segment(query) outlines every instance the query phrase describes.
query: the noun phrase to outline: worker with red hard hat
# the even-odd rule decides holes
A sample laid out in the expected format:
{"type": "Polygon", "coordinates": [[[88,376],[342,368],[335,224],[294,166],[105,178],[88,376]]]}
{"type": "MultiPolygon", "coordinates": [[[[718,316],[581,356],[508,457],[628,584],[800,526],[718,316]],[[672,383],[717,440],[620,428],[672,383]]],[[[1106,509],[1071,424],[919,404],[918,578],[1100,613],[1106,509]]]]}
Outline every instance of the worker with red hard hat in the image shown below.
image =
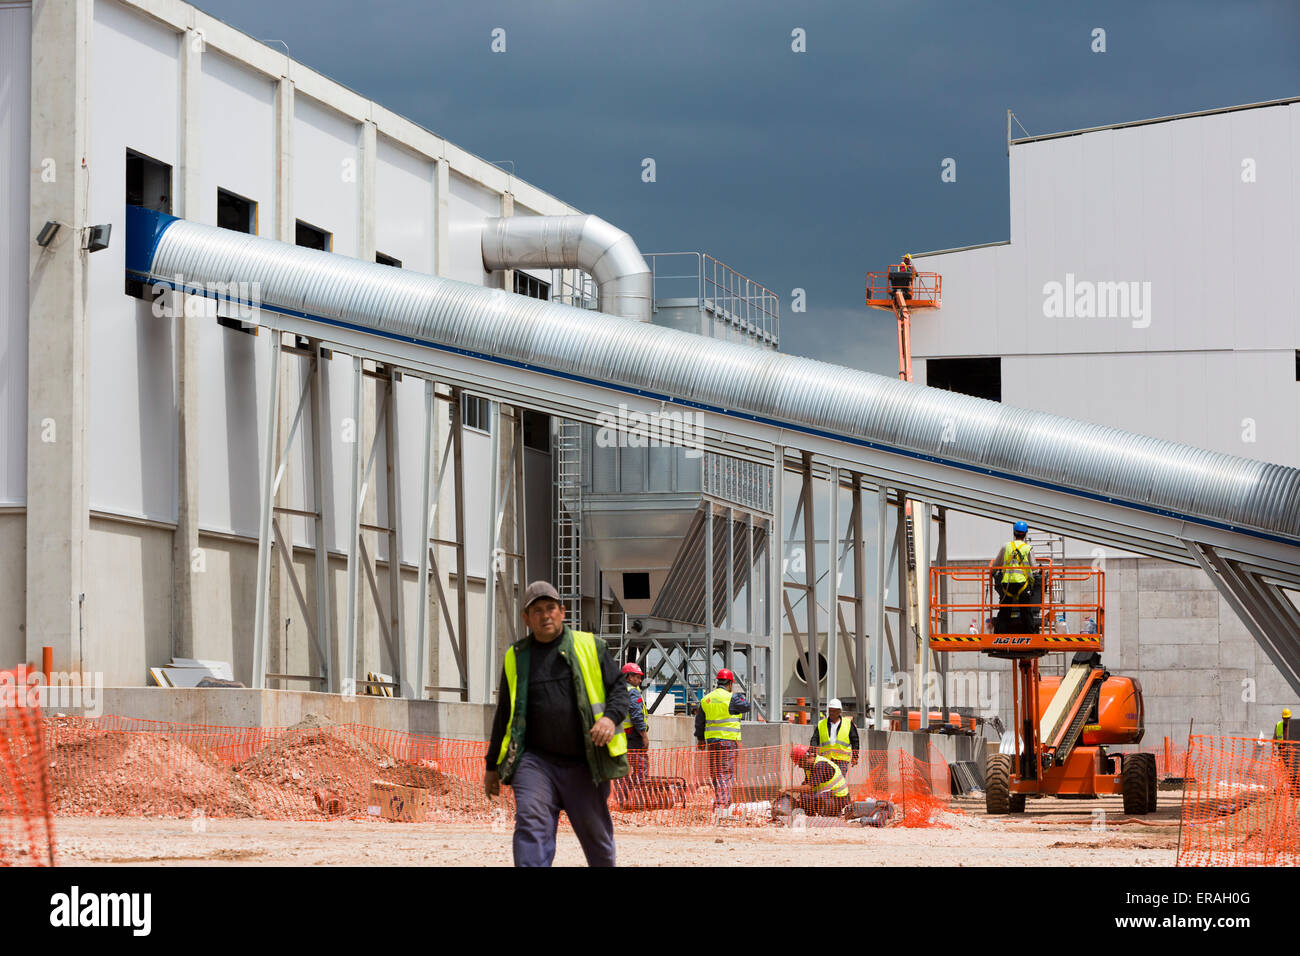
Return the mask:
{"type": "Polygon", "coordinates": [[[643,782],[648,771],[649,759],[648,753],[649,743],[648,711],[645,703],[643,687],[644,672],[638,664],[630,662],[623,666],[622,674],[626,682],[629,699],[629,711],[623,722],[623,729],[627,737],[628,755],[630,771],[624,782],[628,788],[634,788],[643,782]]]}
{"type": "Polygon", "coordinates": [[[732,802],[732,794],[741,739],[741,715],[749,712],[751,706],[742,693],[732,691],[736,676],[730,670],[722,667],[717,673],[717,687],[702,698],[695,715],[695,735],[699,747],[708,751],[710,776],[715,795],[715,808],[728,807],[732,802]]]}
{"type": "Polygon", "coordinates": [[[838,816],[848,821],[858,821],[862,826],[883,827],[894,814],[894,807],[889,801],[870,799],[852,802],[846,778],[834,761],[818,753],[815,747],[797,745],[791,748],[791,760],[804,771],[804,784],[786,789],[773,803],[773,819],[791,818],[797,808],[810,816],[838,816]]]}

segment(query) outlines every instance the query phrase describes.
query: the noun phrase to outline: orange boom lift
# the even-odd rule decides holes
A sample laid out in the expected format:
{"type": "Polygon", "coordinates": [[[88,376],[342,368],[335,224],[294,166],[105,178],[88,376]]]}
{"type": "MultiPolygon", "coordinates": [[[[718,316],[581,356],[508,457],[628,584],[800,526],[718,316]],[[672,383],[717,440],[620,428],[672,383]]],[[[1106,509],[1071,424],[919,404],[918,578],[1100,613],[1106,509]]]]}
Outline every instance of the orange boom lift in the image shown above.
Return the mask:
{"type": "Polygon", "coordinates": [[[1104,571],[1084,566],[1055,566],[1049,561],[1037,566],[1043,577],[1042,602],[1013,605],[1031,622],[1030,633],[1000,633],[991,572],[1008,568],[972,567],[935,567],[931,569],[931,649],[937,652],[979,652],[1014,662],[1012,733],[1015,753],[990,755],[986,770],[986,809],[991,814],[1022,813],[1028,794],[1059,795],[1122,794],[1125,814],[1146,814],[1156,809],[1157,776],[1154,754],[1107,751],[1108,745],[1140,743],[1145,729],[1141,686],[1135,678],[1113,676],[1099,663],[1104,644],[1104,571]],[[1072,662],[1064,677],[1041,677],[1038,663],[1046,653],[1074,651],[1072,662]],[[958,615],[974,614],[981,623],[976,633],[946,633],[942,621],[959,619],[958,615]],[[979,594],[979,599],[939,603],[939,581],[947,577],[951,594],[979,594]],[[1077,595],[1077,600],[1053,600],[1053,595],[1077,595]],[[993,633],[985,632],[989,621],[995,621],[993,633]]]}

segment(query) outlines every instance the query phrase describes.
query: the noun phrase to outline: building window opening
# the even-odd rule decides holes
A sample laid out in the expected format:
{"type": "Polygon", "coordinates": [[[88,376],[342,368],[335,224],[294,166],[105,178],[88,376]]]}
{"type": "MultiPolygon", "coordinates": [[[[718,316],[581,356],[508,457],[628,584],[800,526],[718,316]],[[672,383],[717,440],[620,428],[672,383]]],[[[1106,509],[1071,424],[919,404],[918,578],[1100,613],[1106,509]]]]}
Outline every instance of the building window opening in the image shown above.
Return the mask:
{"type": "MultiPolygon", "coordinates": [[[[170,215],[172,211],[172,166],[129,149],[126,153],[125,191],[126,205],[142,207],[170,215]]],[[[125,294],[136,298],[152,300],[152,294],[143,281],[127,278],[125,284],[125,294]]]]}
{"type": "Polygon", "coordinates": [[[257,203],[226,190],[218,189],[217,206],[217,225],[221,228],[248,234],[257,234],[257,203]]]}
{"type": "MultiPolygon", "coordinates": [[[[490,432],[490,411],[488,399],[470,395],[462,394],[461,399],[462,421],[464,427],[486,432],[490,432]]],[[[449,421],[454,420],[452,408],[449,404],[449,421]]]]}
{"type": "Polygon", "coordinates": [[[933,387],[1000,402],[1002,398],[1001,375],[1001,357],[986,358],[928,359],[926,363],[926,385],[933,387]]]}
{"type": "Polygon", "coordinates": [[[625,600],[650,600],[650,585],[648,572],[624,572],[622,576],[623,582],[623,595],[625,600]]]}
{"type": "Polygon", "coordinates": [[[401,269],[402,265],[401,260],[392,257],[376,251],[375,261],[380,264],[401,269]]]}
{"type": "Polygon", "coordinates": [[[528,409],[522,409],[523,422],[524,442],[525,447],[549,453],[551,449],[551,418],[546,414],[528,409]]]}
{"type": "Polygon", "coordinates": [[[295,245],[327,252],[332,251],[332,234],[299,220],[296,222],[295,245]]]}
{"type": "Polygon", "coordinates": [[[514,293],[548,301],[550,300],[550,283],[541,280],[520,270],[514,270],[514,293]]]}

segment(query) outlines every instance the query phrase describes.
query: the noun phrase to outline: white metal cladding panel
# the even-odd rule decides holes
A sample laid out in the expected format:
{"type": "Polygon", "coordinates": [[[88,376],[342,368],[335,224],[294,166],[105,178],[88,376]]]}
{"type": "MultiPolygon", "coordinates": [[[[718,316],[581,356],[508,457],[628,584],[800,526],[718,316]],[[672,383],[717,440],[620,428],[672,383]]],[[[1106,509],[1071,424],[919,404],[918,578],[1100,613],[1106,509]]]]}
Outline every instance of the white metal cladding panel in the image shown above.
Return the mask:
{"type": "MultiPolygon", "coordinates": [[[[0,6],[0,185],[0,301],[0,504],[19,504],[25,502],[27,383],[27,336],[29,249],[34,248],[30,241],[30,79],[31,13],[30,7],[0,6]]],[[[74,241],[66,228],[58,239],[62,242],[74,241]]]]}
{"type": "MultiPolygon", "coordinates": [[[[328,441],[323,444],[322,471],[328,484],[331,503],[331,517],[329,523],[331,534],[330,548],[345,553],[348,548],[348,529],[351,519],[351,459],[353,448],[352,440],[362,441],[363,437],[356,425],[356,414],[353,409],[353,358],[343,353],[335,353],[325,365],[326,387],[324,399],[328,419],[331,424],[328,441]]],[[[363,381],[363,409],[365,381],[363,381]]],[[[363,456],[368,449],[362,447],[363,456]]],[[[363,457],[362,468],[366,465],[363,457]]]]}
{"type": "MultiPolygon", "coordinates": [[[[465,548],[468,575],[484,577],[487,568],[488,502],[490,483],[490,441],[487,433],[471,429],[465,429],[463,446],[465,483],[467,491],[465,502],[465,548]]],[[[454,550],[445,549],[449,568],[455,568],[454,550]]],[[[453,515],[448,515],[449,520],[455,521],[453,515]]],[[[454,529],[454,522],[449,526],[454,529]]]]}
{"type": "Polygon", "coordinates": [[[258,503],[260,483],[260,461],[269,392],[268,335],[254,336],[219,326],[213,319],[199,320],[199,405],[198,464],[199,524],[203,529],[256,536],[258,527],[258,503]]]}
{"type": "Polygon", "coordinates": [[[257,203],[257,230],[260,235],[274,235],[275,85],[267,77],[246,69],[209,47],[202,57],[202,77],[198,99],[201,160],[198,167],[202,184],[199,214],[187,216],[209,223],[217,224],[217,190],[224,189],[257,203]]]}
{"type": "Polygon", "coordinates": [[[918,356],[1117,351],[1142,352],[1239,348],[1293,348],[1300,339],[1300,294],[1287,279],[1300,265],[1300,165],[1293,160],[1300,146],[1300,105],[1288,104],[1016,145],[1010,159],[1012,244],[928,258],[923,266],[944,276],[944,308],[938,318],[918,314],[913,347],[918,356]],[[1046,319],[1043,315],[1043,283],[1064,281],[1068,272],[1079,281],[1150,282],[1149,327],[1135,327],[1133,319],[1046,319]],[[1242,183],[1242,160],[1255,159],[1257,182],[1242,183]]]}
{"type": "Polygon", "coordinates": [[[360,127],[351,120],[298,93],[294,98],[292,216],[333,235],[333,252],[353,257],[358,256],[359,194],[361,173],[359,150],[360,127]]]}
{"type": "Polygon", "coordinates": [[[500,216],[500,196],[457,175],[453,172],[450,176],[449,200],[448,204],[450,253],[450,271],[447,277],[479,285],[488,285],[489,273],[483,268],[481,240],[483,225],[486,218],[500,216]]]}
{"type": "Polygon", "coordinates": [[[1233,193],[1233,220],[1234,258],[1227,266],[1234,271],[1234,309],[1237,326],[1236,348],[1297,348],[1300,344],[1295,335],[1295,269],[1300,242],[1295,221],[1300,217],[1300,195],[1295,191],[1293,170],[1300,158],[1300,140],[1293,140],[1293,116],[1300,113],[1295,104],[1282,108],[1264,109],[1228,114],[1232,155],[1230,164],[1222,172],[1223,188],[1233,193]],[[1256,183],[1242,183],[1242,160],[1248,158],[1256,160],[1256,183]]]}
{"type": "Polygon", "coordinates": [[[435,164],[400,147],[385,137],[379,137],[376,168],[376,234],[378,251],[400,260],[404,269],[433,274],[434,233],[433,214],[433,185],[435,164]]]}
{"type": "MultiPolygon", "coordinates": [[[[397,386],[398,421],[400,437],[399,448],[399,475],[398,484],[402,521],[402,560],[411,564],[418,564],[420,553],[421,512],[423,508],[422,492],[424,443],[428,428],[428,420],[425,413],[425,381],[407,376],[397,386]]],[[[446,403],[435,401],[434,414],[446,414],[446,403]]],[[[436,481],[439,459],[434,459],[430,477],[431,484],[436,481]]]]}
{"type": "Polygon", "coordinates": [[[176,427],[172,320],[154,317],[149,304],[123,295],[125,256],[125,153],[128,147],[172,166],[174,191],[178,139],[177,135],[180,35],[109,0],[95,5],[90,72],[95,79],[90,99],[91,142],[89,164],[92,171],[89,222],[113,224],[111,246],[88,258],[88,446],[89,497],[91,508],[173,522],[176,516],[176,427]]]}
{"type": "Polygon", "coordinates": [[[1300,389],[1294,382],[1294,353],[1277,350],[1264,352],[1153,353],[1011,357],[1003,359],[1003,399],[1010,405],[1031,405],[1049,413],[1082,415],[1100,424],[1129,428],[1137,420],[1146,433],[1216,451],[1300,466],[1300,389]],[[1254,442],[1244,440],[1248,418],[1254,422],[1254,442]]]}

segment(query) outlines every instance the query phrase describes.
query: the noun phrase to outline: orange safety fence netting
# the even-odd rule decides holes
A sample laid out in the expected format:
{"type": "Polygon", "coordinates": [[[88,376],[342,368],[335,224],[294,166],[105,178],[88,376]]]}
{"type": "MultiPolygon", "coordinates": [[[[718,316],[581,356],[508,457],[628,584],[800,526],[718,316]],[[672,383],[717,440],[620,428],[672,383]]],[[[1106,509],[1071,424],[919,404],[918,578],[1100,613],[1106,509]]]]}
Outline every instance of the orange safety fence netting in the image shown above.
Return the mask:
{"type": "Polygon", "coordinates": [[[901,825],[908,827],[949,827],[939,817],[944,812],[952,812],[950,771],[947,761],[931,741],[928,745],[928,759],[923,761],[901,749],[888,751],[865,751],[863,755],[868,766],[865,781],[852,792],[854,800],[873,799],[891,801],[899,813],[901,825]]]}
{"type": "Polygon", "coordinates": [[[22,705],[14,695],[14,685],[6,682],[0,689],[0,866],[19,865],[53,865],[55,848],[50,795],[40,711],[36,708],[22,705]]]}
{"type": "MultiPolygon", "coordinates": [[[[335,724],[313,718],[291,728],[227,728],[111,717],[96,719],[57,717],[45,721],[52,805],[56,813],[71,815],[260,818],[278,820],[324,820],[382,815],[392,789],[376,790],[375,783],[409,788],[400,797],[415,804],[415,820],[503,824],[514,818],[513,797],[507,785],[496,799],[486,797],[482,784],[487,743],[420,736],[357,724],[335,724]]],[[[629,754],[633,772],[612,784],[609,805],[617,824],[657,826],[769,825],[773,799],[804,779],[784,746],[723,751],[658,748],[629,754]]],[[[909,826],[943,825],[933,820],[937,811],[949,808],[949,769],[933,744],[924,762],[902,751],[863,751],[847,777],[855,799],[891,800],[897,811],[894,822],[909,826]]]]}
{"type": "Polygon", "coordinates": [[[1193,735],[1190,740],[1181,814],[1178,864],[1193,866],[1295,865],[1300,862],[1300,742],[1193,735]]]}

